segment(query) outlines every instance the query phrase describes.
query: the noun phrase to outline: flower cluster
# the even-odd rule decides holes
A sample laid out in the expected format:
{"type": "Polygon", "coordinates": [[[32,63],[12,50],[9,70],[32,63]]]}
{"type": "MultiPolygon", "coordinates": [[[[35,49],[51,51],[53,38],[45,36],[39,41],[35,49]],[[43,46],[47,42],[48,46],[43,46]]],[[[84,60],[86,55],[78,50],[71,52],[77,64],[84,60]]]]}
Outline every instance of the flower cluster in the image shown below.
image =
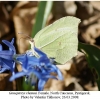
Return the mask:
{"type": "Polygon", "coordinates": [[[0,46],[0,73],[5,72],[3,71],[9,70],[13,73],[11,74],[14,74],[15,63],[13,59],[13,55],[17,54],[16,53],[16,52],[15,48],[13,44],[14,42],[14,37],[11,42],[4,40],[1,41],[9,47],[9,50],[3,50],[1,43],[0,46]]]}
{"type": "Polygon", "coordinates": [[[48,58],[46,54],[37,48],[33,46],[32,47],[32,42],[30,42],[31,44],[31,50],[30,50],[27,52],[23,54],[16,54],[16,52],[15,48],[13,44],[14,43],[14,39],[13,38],[11,42],[5,40],[1,41],[6,44],[9,48],[9,50],[3,50],[2,47],[1,43],[0,45],[0,73],[5,72],[3,71],[10,70],[12,73],[12,77],[11,75],[10,81],[16,80],[15,79],[20,77],[25,76],[25,80],[27,83],[30,82],[32,86],[33,85],[35,86],[37,83],[38,80],[38,90],[41,91],[43,90],[45,84],[48,80],[50,78],[63,80],[63,78],[62,74],[59,69],[58,69],[56,65],[53,64],[53,60],[52,62],[51,59],[48,58]],[[15,73],[14,68],[15,70],[15,63],[19,63],[22,67],[22,71],[20,72],[15,73]],[[56,75],[53,74],[55,73],[56,75]]]}

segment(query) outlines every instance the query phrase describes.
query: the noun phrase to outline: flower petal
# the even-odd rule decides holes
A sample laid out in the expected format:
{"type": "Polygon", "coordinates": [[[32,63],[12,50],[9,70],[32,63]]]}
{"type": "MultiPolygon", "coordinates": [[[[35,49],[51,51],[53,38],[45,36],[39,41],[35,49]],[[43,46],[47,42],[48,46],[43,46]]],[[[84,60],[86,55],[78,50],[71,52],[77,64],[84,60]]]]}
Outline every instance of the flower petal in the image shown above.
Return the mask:
{"type": "Polygon", "coordinates": [[[54,72],[57,73],[58,77],[58,79],[63,80],[63,76],[61,72],[58,68],[58,67],[55,66],[57,65],[51,65],[52,68],[51,69],[52,71],[50,72],[54,72]]]}
{"type": "Polygon", "coordinates": [[[46,65],[50,63],[50,61],[46,56],[44,57],[40,57],[39,61],[40,65],[43,63],[46,65]]]}
{"type": "Polygon", "coordinates": [[[28,60],[26,53],[25,55],[21,55],[15,58],[20,62],[21,62],[23,67],[26,69],[27,69],[27,66],[28,60]]]}
{"type": "Polygon", "coordinates": [[[3,59],[2,57],[2,62],[11,67],[13,66],[13,62],[6,59],[3,59]]]}
{"type": "Polygon", "coordinates": [[[12,38],[11,43],[13,46],[14,42],[14,38],[12,38]]]}
{"type": "Polygon", "coordinates": [[[41,56],[46,56],[47,58],[47,55],[43,52],[37,48],[36,47],[34,48],[37,53],[41,56]]]}
{"type": "Polygon", "coordinates": [[[16,74],[15,73],[14,71],[15,67],[15,61],[13,64],[12,71],[12,75],[16,74]]]}
{"type": "Polygon", "coordinates": [[[45,84],[48,80],[49,79],[42,80],[41,78],[38,83],[38,90],[41,91],[43,90],[45,84]]]}
{"type": "Polygon", "coordinates": [[[2,73],[7,70],[10,70],[5,67],[4,67],[0,69],[0,73],[2,73]]]}
{"type": "Polygon", "coordinates": [[[15,79],[23,76],[27,74],[26,73],[22,71],[23,72],[19,72],[12,76],[11,76],[9,80],[11,81],[15,80],[15,79]]]}
{"type": "Polygon", "coordinates": [[[2,58],[1,60],[0,58],[0,63],[1,69],[2,71],[0,72],[4,72],[6,70],[11,70],[13,73],[14,70],[13,65],[14,67],[13,63],[14,64],[13,62],[2,58]]]}
{"type": "Polygon", "coordinates": [[[2,51],[2,45],[0,43],[0,51],[2,51]]]}
{"type": "Polygon", "coordinates": [[[44,74],[36,70],[30,70],[30,72],[32,72],[40,79],[50,78],[57,79],[56,77],[46,73],[47,74],[44,74]]]}
{"type": "MultiPolygon", "coordinates": [[[[14,38],[13,38],[10,43],[13,45],[14,43],[14,38]]],[[[11,50],[13,49],[9,48],[10,51],[13,51],[11,50]]]]}
{"type": "MultiPolygon", "coordinates": [[[[11,49],[15,52],[16,52],[15,48],[12,44],[11,42],[10,44],[10,42],[6,40],[2,40],[3,43],[5,44],[11,49]]],[[[12,42],[13,42],[13,41],[12,40],[12,42]]]]}
{"type": "Polygon", "coordinates": [[[0,58],[9,59],[7,60],[12,60],[12,58],[13,52],[11,51],[6,50],[4,51],[0,51],[0,58]]]}
{"type": "Polygon", "coordinates": [[[28,64],[30,65],[30,64],[34,65],[32,66],[37,65],[38,67],[39,63],[39,59],[35,58],[37,57],[31,56],[27,56],[28,60],[28,64]]]}
{"type": "Polygon", "coordinates": [[[7,70],[10,70],[10,67],[5,64],[4,62],[0,62],[0,73],[1,73],[7,70]]]}

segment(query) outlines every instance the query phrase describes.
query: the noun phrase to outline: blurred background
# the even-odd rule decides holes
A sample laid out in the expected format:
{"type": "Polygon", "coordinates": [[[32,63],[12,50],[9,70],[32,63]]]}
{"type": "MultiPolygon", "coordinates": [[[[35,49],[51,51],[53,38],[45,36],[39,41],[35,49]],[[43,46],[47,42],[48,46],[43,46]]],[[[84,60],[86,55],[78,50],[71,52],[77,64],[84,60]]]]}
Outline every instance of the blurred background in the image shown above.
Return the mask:
{"type": "MultiPolygon", "coordinates": [[[[15,40],[15,46],[17,50],[17,53],[23,53],[29,48],[29,44],[24,35],[20,35],[17,33],[23,33],[29,35],[27,36],[31,36],[32,34],[32,28],[34,28],[35,20],[36,20],[36,16],[38,9],[39,1],[24,1],[26,2],[20,1],[4,1],[0,2],[0,44],[2,44],[4,49],[8,49],[7,48],[2,42],[3,39],[10,41],[14,36],[15,40]]],[[[99,48],[100,44],[100,2],[98,1],[54,1],[53,4],[51,11],[47,19],[46,24],[47,25],[51,24],[52,23],[56,20],[65,16],[73,16],[77,17],[81,19],[81,24],[80,22],[79,29],[78,38],[80,42],[97,45],[99,48]]],[[[83,54],[79,52],[77,56],[68,62],[64,65],[60,66],[58,66],[59,68],[62,72],[64,77],[64,81],[52,80],[51,78],[46,84],[44,90],[57,91],[96,91],[98,90],[97,85],[95,81],[95,77],[89,68],[86,60],[84,54],[83,54]]],[[[9,72],[5,72],[1,74],[0,75],[0,90],[6,90],[4,91],[11,90],[17,90],[16,87],[16,82],[9,82],[9,78],[10,76],[9,72]]],[[[21,70],[19,66],[18,69],[19,72],[21,70]]]]}

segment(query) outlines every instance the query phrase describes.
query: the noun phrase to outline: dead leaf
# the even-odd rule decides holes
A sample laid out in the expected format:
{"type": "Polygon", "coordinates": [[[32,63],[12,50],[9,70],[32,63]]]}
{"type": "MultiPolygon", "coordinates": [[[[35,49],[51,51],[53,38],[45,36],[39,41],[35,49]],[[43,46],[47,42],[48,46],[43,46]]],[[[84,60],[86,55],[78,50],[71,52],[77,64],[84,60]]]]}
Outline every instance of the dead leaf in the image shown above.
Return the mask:
{"type": "Polygon", "coordinates": [[[0,73],[0,91],[9,91],[17,89],[16,88],[15,83],[14,82],[10,82],[9,79],[11,75],[11,74],[2,73],[1,75],[0,73]]]}

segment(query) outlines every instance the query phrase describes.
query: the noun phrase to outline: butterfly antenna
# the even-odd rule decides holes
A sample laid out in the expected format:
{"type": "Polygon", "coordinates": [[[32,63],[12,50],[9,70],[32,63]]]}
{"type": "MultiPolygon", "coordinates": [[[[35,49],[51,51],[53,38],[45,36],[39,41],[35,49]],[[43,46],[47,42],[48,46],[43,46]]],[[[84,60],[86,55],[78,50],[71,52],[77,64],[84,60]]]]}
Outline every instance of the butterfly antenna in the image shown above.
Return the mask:
{"type": "Polygon", "coordinates": [[[26,38],[32,42],[34,42],[33,38],[32,38],[26,34],[24,33],[17,33],[25,36],[26,36],[26,38]]]}
{"type": "MultiPolygon", "coordinates": [[[[21,37],[18,43],[20,46],[19,42],[20,44],[20,41],[22,38],[30,41],[31,43],[35,43],[34,42],[33,38],[32,38],[26,34],[24,33],[17,33],[25,36],[25,38],[23,37],[21,37]]],[[[33,44],[33,45],[34,45],[35,44],[33,44]]]]}

